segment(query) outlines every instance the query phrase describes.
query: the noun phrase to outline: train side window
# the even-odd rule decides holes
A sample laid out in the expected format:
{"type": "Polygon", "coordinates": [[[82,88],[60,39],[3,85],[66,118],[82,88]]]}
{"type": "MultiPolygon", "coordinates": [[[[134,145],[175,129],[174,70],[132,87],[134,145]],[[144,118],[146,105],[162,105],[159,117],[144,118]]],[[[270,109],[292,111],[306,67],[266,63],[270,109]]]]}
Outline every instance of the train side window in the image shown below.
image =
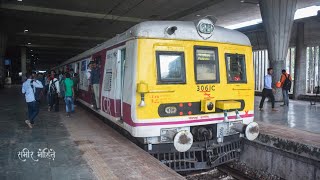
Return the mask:
{"type": "Polygon", "coordinates": [[[206,83],[215,83],[219,82],[219,70],[218,53],[218,49],[215,47],[211,47],[195,46],[194,50],[195,72],[195,76],[196,82],[201,84],[206,83]]]}
{"type": "Polygon", "coordinates": [[[185,72],[185,67],[184,52],[158,51],[156,53],[157,66],[158,84],[182,84],[186,83],[185,72]]]}
{"type": "Polygon", "coordinates": [[[245,55],[239,54],[225,54],[226,62],[226,66],[228,83],[246,83],[247,81],[246,76],[246,72],[245,55]]]}

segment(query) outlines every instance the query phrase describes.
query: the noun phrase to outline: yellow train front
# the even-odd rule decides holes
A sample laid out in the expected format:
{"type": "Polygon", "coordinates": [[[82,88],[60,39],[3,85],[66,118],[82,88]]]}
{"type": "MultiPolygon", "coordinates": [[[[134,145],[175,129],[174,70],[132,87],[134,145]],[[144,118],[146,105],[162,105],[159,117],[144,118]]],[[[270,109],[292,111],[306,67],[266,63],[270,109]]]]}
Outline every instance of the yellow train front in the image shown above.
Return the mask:
{"type": "Polygon", "coordinates": [[[149,23],[142,37],[137,39],[136,90],[134,117],[135,121],[131,124],[134,136],[146,138],[140,138],[146,150],[167,165],[177,171],[185,171],[210,168],[233,160],[239,157],[241,148],[240,140],[243,136],[251,140],[255,139],[258,135],[259,131],[257,124],[253,122],[254,112],[254,80],[252,56],[252,50],[250,42],[246,36],[236,31],[215,27],[214,23],[209,17],[195,22],[168,22],[149,23]]]}
{"type": "Polygon", "coordinates": [[[241,136],[253,140],[259,135],[259,127],[253,122],[254,112],[254,80],[251,43],[248,38],[239,32],[222,28],[214,25],[214,21],[209,16],[196,22],[172,21],[150,21],[139,23],[125,32],[103,43],[72,58],[54,69],[64,71],[73,68],[79,75],[79,95],[77,100],[87,107],[91,107],[92,101],[87,75],[90,61],[95,60],[100,68],[101,77],[99,87],[100,91],[97,100],[102,110],[93,110],[97,113],[120,126],[141,142],[146,150],[167,165],[177,171],[186,171],[210,168],[238,158],[241,150],[240,142],[241,136]]]}

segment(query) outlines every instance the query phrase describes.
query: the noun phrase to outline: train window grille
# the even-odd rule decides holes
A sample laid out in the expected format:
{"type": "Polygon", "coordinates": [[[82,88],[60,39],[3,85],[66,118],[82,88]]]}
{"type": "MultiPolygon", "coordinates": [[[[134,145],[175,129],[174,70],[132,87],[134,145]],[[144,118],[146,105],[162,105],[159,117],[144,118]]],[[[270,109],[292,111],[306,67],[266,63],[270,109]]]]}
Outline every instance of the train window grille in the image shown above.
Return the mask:
{"type": "Polygon", "coordinates": [[[195,77],[196,81],[198,84],[207,83],[215,83],[219,82],[219,69],[218,52],[218,48],[214,47],[196,46],[194,47],[194,51],[195,77]]]}
{"type": "Polygon", "coordinates": [[[105,80],[106,78],[105,83],[104,90],[107,91],[111,91],[112,83],[112,72],[106,72],[105,80]]]}
{"type": "Polygon", "coordinates": [[[246,72],[246,66],[245,59],[245,55],[239,54],[225,54],[226,66],[227,73],[227,77],[228,83],[247,83],[246,72]]]}
{"type": "Polygon", "coordinates": [[[162,51],[158,51],[156,52],[157,68],[158,84],[185,84],[186,80],[185,69],[185,65],[184,52],[180,52],[162,51]]]}

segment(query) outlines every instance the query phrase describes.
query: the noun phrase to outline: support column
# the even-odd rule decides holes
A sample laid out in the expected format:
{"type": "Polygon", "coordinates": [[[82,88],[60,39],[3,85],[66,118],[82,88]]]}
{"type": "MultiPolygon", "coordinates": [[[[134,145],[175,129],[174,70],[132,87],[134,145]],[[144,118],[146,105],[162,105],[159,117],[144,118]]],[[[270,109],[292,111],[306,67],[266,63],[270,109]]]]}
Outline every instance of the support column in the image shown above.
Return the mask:
{"type": "Polygon", "coordinates": [[[21,67],[22,77],[22,81],[23,83],[26,78],[25,76],[27,71],[26,68],[26,47],[21,47],[21,67]]]}
{"type": "MultiPolygon", "coordinates": [[[[273,82],[273,87],[276,82],[280,80],[281,74],[281,70],[285,68],[285,62],[288,50],[290,37],[291,35],[291,31],[293,23],[297,0],[259,0],[260,8],[264,27],[267,35],[268,57],[270,62],[270,66],[274,69],[273,82]]],[[[281,89],[277,88],[275,96],[276,101],[282,101],[282,96],[281,89]]]]}
{"type": "Polygon", "coordinates": [[[297,25],[296,47],[295,69],[294,70],[294,78],[293,97],[294,99],[298,99],[299,96],[302,95],[306,94],[306,62],[307,64],[306,55],[306,47],[304,43],[304,24],[303,22],[299,22],[297,25]]]}
{"type": "Polygon", "coordinates": [[[0,33],[0,86],[1,88],[4,84],[5,74],[4,61],[5,51],[6,53],[7,38],[6,34],[5,34],[1,32],[0,33]]]}

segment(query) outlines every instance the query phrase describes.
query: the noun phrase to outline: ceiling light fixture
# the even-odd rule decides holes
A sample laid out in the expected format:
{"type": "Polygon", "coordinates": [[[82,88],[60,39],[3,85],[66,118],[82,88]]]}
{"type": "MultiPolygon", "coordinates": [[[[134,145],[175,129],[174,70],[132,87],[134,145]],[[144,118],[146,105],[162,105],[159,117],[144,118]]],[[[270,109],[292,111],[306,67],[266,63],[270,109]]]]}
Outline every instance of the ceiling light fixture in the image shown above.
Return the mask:
{"type": "Polygon", "coordinates": [[[24,31],[25,33],[29,31],[30,30],[26,29],[24,31]]]}
{"type": "Polygon", "coordinates": [[[22,0],[18,0],[16,1],[22,2],[22,0]]]}
{"type": "Polygon", "coordinates": [[[196,17],[200,17],[202,15],[197,14],[196,17]]]}
{"type": "Polygon", "coordinates": [[[259,6],[259,2],[257,1],[241,0],[240,2],[242,3],[251,4],[259,6]]]}
{"type": "Polygon", "coordinates": [[[29,50],[32,52],[34,50],[29,50]]]}
{"type": "Polygon", "coordinates": [[[31,45],[31,43],[29,42],[26,44],[31,45]]]}

